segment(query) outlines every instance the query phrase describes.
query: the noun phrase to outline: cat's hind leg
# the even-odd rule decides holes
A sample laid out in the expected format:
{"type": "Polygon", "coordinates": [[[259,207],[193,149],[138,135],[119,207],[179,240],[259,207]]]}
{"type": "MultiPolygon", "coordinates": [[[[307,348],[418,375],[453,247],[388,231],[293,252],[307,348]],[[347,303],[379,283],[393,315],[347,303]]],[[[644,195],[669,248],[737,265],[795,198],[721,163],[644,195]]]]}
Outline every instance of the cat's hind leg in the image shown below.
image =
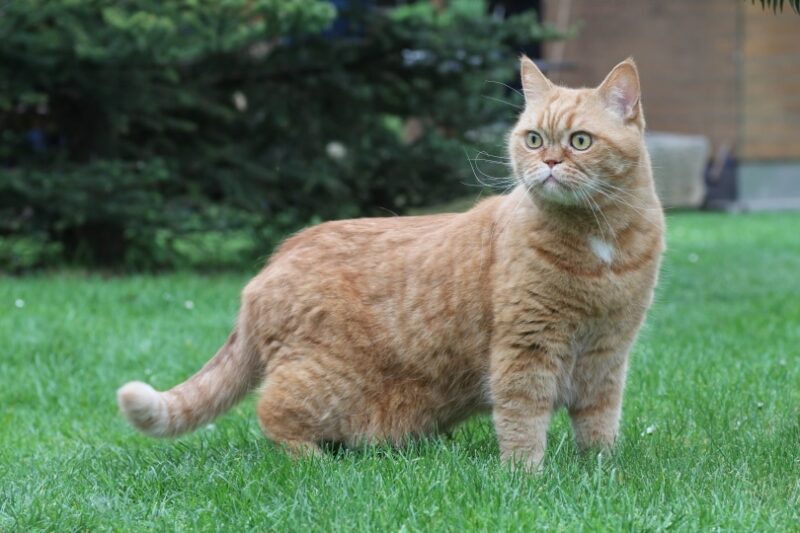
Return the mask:
{"type": "Polygon", "coordinates": [[[270,371],[263,384],[260,399],[257,405],[257,412],[260,425],[266,437],[295,457],[323,454],[319,444],[326,439],[331,439],[330,423],[328,409],[320,396],[321,388],[312,361],[300,360],[284,364],[270,371]]]}
{"type": "Polygon", "coordinates": [[[349,448],[381,443],[403,446],[415,437],[433,433],[437,425],[436,406],[442,404],[445,399],[432,397],[427,382],[419,375],[407,369],[374,369],[367,373],[364,368],[357,369],[338,357],[310,354],[302,358],[296,358],[268,370],[257,409],[260,424],[266,436],[296,455],[310,452],[321,453],[320,443],[337,442],[349,448]]]}

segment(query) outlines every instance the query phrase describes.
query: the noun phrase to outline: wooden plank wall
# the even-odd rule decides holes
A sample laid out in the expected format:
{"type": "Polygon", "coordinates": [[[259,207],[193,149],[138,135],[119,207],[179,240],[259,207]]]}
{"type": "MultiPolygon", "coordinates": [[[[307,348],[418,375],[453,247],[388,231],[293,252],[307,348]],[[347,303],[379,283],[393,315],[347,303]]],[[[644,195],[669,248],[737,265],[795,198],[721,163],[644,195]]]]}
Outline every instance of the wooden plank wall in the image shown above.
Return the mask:
{"type": "Polygon", "coordinates": [[[776,15],[769,11],[764,11],[748,2],[744,5],[743,28],[744,36],[742,50],[742,121],[740,154],[744,160],[773,160],[800,159],[800,16],[786,7],[784,12],[776,15]]]}
{"type": "MultiPolygon", "coordinates": [[[[644,0],[545,0],[544,17],[545,21],[556,22],[559,8],[566,2],[570,4],[570,23],[579,24],[579,34],[563,47],[564,60],[574,65],[574,69],[554,78],[561,83],[590,86],[597,84],[614,64],[630,55],[634,56],[640,71],[646,119],[650,130],[707,135],[712,142],[712,149],[722,147],[734,148],[738,139],[737,40],[738,11],[743,2],[739,0],[672,0],[668,2],[644,0]]],[[[557,59],[558,47],[546,46],[545,56],[549,59],[557,59]]]]}

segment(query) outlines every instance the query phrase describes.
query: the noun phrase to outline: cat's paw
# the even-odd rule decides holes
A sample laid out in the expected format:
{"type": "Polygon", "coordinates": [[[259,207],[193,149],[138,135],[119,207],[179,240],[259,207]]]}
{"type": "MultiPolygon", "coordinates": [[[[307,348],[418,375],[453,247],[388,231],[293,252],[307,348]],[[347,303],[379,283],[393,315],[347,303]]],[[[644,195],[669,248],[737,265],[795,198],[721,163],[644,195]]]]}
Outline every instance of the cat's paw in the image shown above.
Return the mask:
{"type": "Polygon", "coordinates": [[[544,450],[509,450],[501,453],[501,457],[502,461],[513,469],[518,470],[537,475],[542,474],[544,467],[544,450]]]}
{"type": "Polygon", "coordinates": [[[618,437],[618,432],[612,428],[604,428],[602,425],[585,421],[574,421],[573,426],[576,444],[582,453],[587,453],[610,452],[614,447],[618,437]]]}

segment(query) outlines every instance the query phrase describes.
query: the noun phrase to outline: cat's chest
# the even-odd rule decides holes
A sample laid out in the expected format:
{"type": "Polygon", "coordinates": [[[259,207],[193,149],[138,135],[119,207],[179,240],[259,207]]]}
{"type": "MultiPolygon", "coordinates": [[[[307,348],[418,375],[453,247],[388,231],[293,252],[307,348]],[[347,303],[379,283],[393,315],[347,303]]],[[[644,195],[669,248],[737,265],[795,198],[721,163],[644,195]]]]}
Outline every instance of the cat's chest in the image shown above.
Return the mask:
{"type": "Polygon", "coordinates": [[[611,265],[613,262],[617,253],[615,243],[599,237],[593,236],[587,236],[585,245],[587,249],[595,259],[605,265],[611,265]]]}
{"type": "Polygon", "coordinates": [[[650,297],[658,264],[632,265],[632,258],[613,244],[597,238],[588,237],[582,249],[571,249],[570,254],[554,252],[550,255],[539,250],[531,250],[517,259],[522,267],[507,270],[509,285],[516,287],[514,296],[532,300],[533,307],[541,307],[545,301],[564,319],[570,318],[577,319],[612,317],[632,306],[643,306],[650,297]]]}
{"type": "Polygon", "coordinates": [[[501,313],[507,307],[523,314],[542,312],[563,326],[580,324],[584,319],[605,319],[612,320],[621,315],[640,314],[648,307],[657,275],[659,258],[657,237],[631,232],[611,238],[604,238],[595,234],[564,234],[537,232],[523,234],[518,227],[517,232],[509,233],[498,249],[498,268],[495,282],[500,289],[495,293],[498,298],[495,309],[501,313]]]}

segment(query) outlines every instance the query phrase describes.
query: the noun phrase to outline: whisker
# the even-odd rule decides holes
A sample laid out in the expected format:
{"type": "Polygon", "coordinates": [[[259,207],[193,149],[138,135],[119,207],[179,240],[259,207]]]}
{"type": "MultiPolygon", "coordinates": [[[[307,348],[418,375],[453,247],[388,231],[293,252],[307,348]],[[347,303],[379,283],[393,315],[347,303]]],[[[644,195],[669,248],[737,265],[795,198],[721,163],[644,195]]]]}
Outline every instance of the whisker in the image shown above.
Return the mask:
{"type": "Polygon", "coordinates": [[[491,154],[488,152],[481,150],[482,151],[478,151],[476,155],[480,156],[484,156],[496,158],[506,160],[511,160],[511,157],[507,156],[503,156],[491,154]]]}
{"type": "MultiPolygon", "coordinates": [[[[656,211],[660,211],[660,209],[655,207],[637,206],[625,200],[623,195],[626,195],[636,202],[642,200],[633,194],[632,192],[604,182],[593,182],[584,176],[574,175],[572,177],[578,181],[581,186],[605,198],[613,204],[621,205],[628,208],[642,216],[645,222],[653,225],[657,224],[649,218],[649,213],[656,211]],[[609,191],[603,190],[604,185],[614,190],[613,194],[609,191]]],[[[600,214],[606,221],[613,233],[613,229],[607,219],[602,209],[595,199],[593,201],[594,205],[596,206],[600,214]]]]}
{"type": "Polygon", "coordinates": [[[502,157],[498,155],[493,155],[489,153],[485,152],[479,152],[471,159],[477,159],[481,158],[490,161],[495,161],[499,163],[507,164],[511,164],[511,157],[502,157]]]}
{"type": "Polygon", "coordinates": [[[618,188],[613,189],[610,191],[604,190],[602,184],[596,186],[593,190],[602,195],[609,200],[614,203],[628,207],[645,216],[649,212],[654,212],[661,211],[661,208],[644,206],[636,206],[618,196],[625,196],[635,201],[640,199],[638,197],[629,191],[618,188]]]}
{"type": "Polygon", "coordinates": [[[505,87],[513,91],[524,98],[524,94],[522,92],[515,88],[510,86],[505,83],[493,80],[485,80],[486,83],[490,83],[500,85],[505,87]]]}
{"type": "Polygon", "coordinates": [[[510,166],[511,164],[510,162],[506,161],[501,161],[483,158],[477,157],[475,158],[471,158],[470,160],[474,162],[476,161],[480,161],[494,163],[494,164],[510,166]]]}
{"type": "Polygon", "coordinates": [[[467,159],[475,179],[480,186],[491,189],[496,189],[498,185],[500,186],[514,183],[516,181],[513,178],[504,176],[505,177],[500,177],[492,176],[483,172],[475,161],[467,155],[467,159]],[[490,181],[494,181],[496,184],[488,183],[481,178],[478,174],[490,181]]]}
{"type": "Polygon", "coordinates": [[[589,204],[590,199],[587,193],[581,189],[575,189],[582,204],[590,210],[596,222],[599,231],[602,233],[602,230],[600,226],[600,222],[593,208],[590,203],[589,204]]]}
{"type": "Polygon", "coordinates": [[[657,211],[659,208],[649,208],[645,206],[635,206],[629,202],[627,202],[623,199],[611,194],[611,192],[620,195],[626,195],[635,201],[640,199],[631,192],[606,183],[596,183],[584,178],[580,176],[572,176],[578,179],[581,185],[602,196],[614,203],[628,207],[633,210],[642,215],[646,215],[646,210],[657,211]],[[613,191],[606,191],[602,188],[606,186],[613,189],[613,191]]]}
{"type": "Polygon", "coordinates": [[[524,194],[521,194],[520,197],[515,206],[509,213],[506,219],[505,223],[498,233],[502,233],[506,228],[511,221],[518,210],[522,204],[525,200],[530,198],[530,192],[533,187],[535,183],[529,185],[522,182],[521,185],[525,190],[524,194]]]}
{"type": "Polygon", "coordinates": [[[615,246],[617,244],[613,229],[603,213],[602,212],[596,202],[593,201],[587,192],[581,189],[575,189],[579,193],[579,197],[586,200],[586,204],[593,216],[596,222],[598,230],[600,233],[603,241],[607,242],[608,240],[597,215],[598,213],[603,217],[611,232],[611,235],[615,242],[615,246]]]}
{"type": "Polygon", "coordinates": [[[485,173],[476,165],[472,167],[473,169],[473,175],[478,183],[487,186],[493,186],[497,185],[501,186],[505,184],[516,183],[515,179],[509,176],[492,176],[485,173]],[[477,175],[479,174],[485,179],[482,179],[477,175]]]}
{"type": "MultiPolygon", "coordinates": [[[[507,224],[507,222],[500,231],[497,231],[499,220],[495,220],[491,225],[487,244],[483,242],[483,235],[481,238],[481,257],[480,272],[483,268],[483,264],[484,250],[486,246],[492,247],[495,239],[495,235],[501,233],[507,224]]],[[[511,176],[508,178],[509,184],[503,191],[499,193],[502,196],[508,195],[509,193],[513,193],[513,190],[522,184],[515,177],[511,176]]],[[[521,199],[513,211],[516,211],[522,200],[521,199]]]]}
{"type": "Polygon", "coordinates": [[[504,104],[521,110],[523,107],[519,105],[503,100],[499,98],[489,96],[485,95],[482,95],[483,98],[504,104]]]}
{"type": "MultiPolygon", "coordinates": [[[[590,202],[594,205],[598,212],[605,222],[609,230],[612,239],[614,243],[614,248],[619,248],[619,243],[615,232],[614,231],[613,227],[608,219],[605,214],[595,200],[588,196],[590,202]]],[[[606,237],[603,233],[602,237],[604,241],[607,241],[606,237]]]]}

